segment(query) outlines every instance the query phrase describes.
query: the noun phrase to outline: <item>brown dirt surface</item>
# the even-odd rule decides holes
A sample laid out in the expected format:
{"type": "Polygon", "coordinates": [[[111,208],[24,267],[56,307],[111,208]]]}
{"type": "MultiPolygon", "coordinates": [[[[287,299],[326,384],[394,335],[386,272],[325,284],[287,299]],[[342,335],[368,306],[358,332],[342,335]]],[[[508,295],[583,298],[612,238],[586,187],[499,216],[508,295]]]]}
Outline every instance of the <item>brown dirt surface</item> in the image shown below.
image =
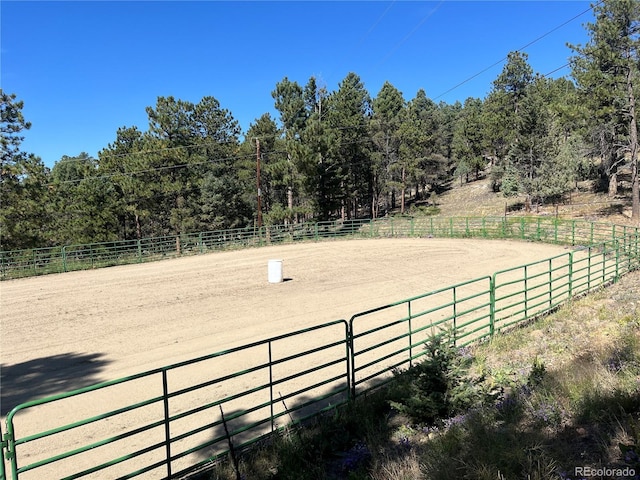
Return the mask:
{"type": "MultiPolygon", "coordinates": [[[[511,241],[430,239],[416,238],[330,241],[284,245],[227,252],[141,264],[20,279],[0,283],[2,369],[1,388],[3,417],[14,406],[22,402],[129,375],[338,319],[346,319],[358,312],[513,267],[567,252],[564,247],[511,241]],[[267,263],[269,259],[282,259],[285,282],[276,284],[267,283],[267,263]]],[[[21,434],[37,432],[43,428],[42,419],[26,415],[18,419],[21,434]]],[[[49,451],[45,444],[26,455],[41,458],[49,451]]],[[[77,411],[51,414],[53,425],[77,411]]],[[[186,386],[192,381],[188,377],[179,379],[186,386]]],[[[124,397],[133,396],[125,388],[120,394],[124,397]]],[[[70,445],[83,445],[82,439],[76,439],[70,445]]],[[[39,475],[24,478],[45,478],[39,475]]]]}
{"type": "Polygon", "coordinates": [[[450,188],[437,196],[436,203],[440,211],[439,215],[444,217],[467,216],[492,216],[499,217],[504,216],[506,209],[508,215],[520,216],[525,215],[556,216],[567,219],[583,219],[587,221],[612,223],[618,225],[637,226],[637,222],[631,221],[631,201],[629,195],[625,196],[609,197],[606,193],[596,192],[593,182],[589,181],[580,182],[578,189],[567,194],[564,199],[557,204],[550,202],[544,205],[532,206],[530,213],[524,210],[525,196],[505,197],[491,189],[491,180],[485,175],[483,178],[460,184],[459,179],[451,181],[450,188]]]}

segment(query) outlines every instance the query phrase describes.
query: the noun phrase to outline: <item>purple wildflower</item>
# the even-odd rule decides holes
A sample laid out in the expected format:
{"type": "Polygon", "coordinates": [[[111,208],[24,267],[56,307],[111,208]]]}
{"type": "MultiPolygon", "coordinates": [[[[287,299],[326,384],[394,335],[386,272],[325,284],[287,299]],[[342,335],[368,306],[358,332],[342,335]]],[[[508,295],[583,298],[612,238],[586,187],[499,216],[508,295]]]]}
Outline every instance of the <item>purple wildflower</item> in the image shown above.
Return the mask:
{"type": "Polygon", "coordinates": [[[499,412],[504,413],[509,411],[513,409],[517,404],[516,399],[510,396],[503,399],[496,403],[495,407],[499,412]]]}
{"type": "Polygon", "coordinates": [[[355,445],[346,453],[342,462],[342,470],[345,472],[356,470],[363,464],[367,462],[371,458],[371,453],[367,446],[364,442],[359,442],[355,445]]]}
{"type": "Polygon", "coordinates": [[[459,425],[464,423],[465,422],[467,417],[463,414],[460,414],[453,417],[445,419],[443,423],[444,423],[445,428],[449,428],[455,425],[459,425]]]}

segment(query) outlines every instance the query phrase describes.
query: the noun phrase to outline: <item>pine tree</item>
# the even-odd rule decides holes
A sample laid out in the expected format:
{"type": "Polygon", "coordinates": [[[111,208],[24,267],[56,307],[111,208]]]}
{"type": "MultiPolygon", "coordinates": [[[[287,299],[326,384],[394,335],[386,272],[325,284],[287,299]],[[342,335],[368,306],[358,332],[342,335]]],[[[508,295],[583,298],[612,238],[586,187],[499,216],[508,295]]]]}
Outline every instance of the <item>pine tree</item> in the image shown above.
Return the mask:
{"type": "Polygon", "coordinates": [[[592,125],[596,142],[601,144],[600,150],[604,167],[610,178],[610,194],[617,189],[616,174],[619,167],[627,163],[631,169],[632,191],[632,218],[640,223],[640,187],[638,175],[638,130],[636,107],[637,85],[640,57],[638,49],[640,44],[640,3],[636,0],[604,0],[593,6],[596,21],[586,25],[591,40],[584,46],[570,46],[577,54],[571,61],[573,75],[581,91],[592,107],[591,114],[595,121],[592,125]]]}
{"type": "Polygon", "coordinates": [[[50,213],[47,209],[49,196],[48,184],[49,172],[40,158],[20,150],[21,144],[24,139],[22,132],[30,128],[31,124],[25,120],[22,111],[24,102],[16,100],[16,94],[8,94],[0,89],[0,142],[2,148],[0,162],[0,249],[7,250],[48,246],[50,213]]]}
{"type": "Polygon", "coordinates": [[[331,107],[328,113],[328,120],[336,137],[336,154],[342,174],[341,183],[342,197],[343,201],[341,207],[342,219],[357,217],[359,212],[366,211],[371,205],[373,192],[372,179],[372,167],[370,158],[371,144],[369,137],[368,126],[371,115],[371,99],[359,76],[354,73],[349,73],[341,82],[337,91],[330,96],[331,107]]]}
{"type": "Polygon", "coordinates": [[[54,165],[51,174],[52,203],[55,213],[52,238],[57,245],[80,243],[89,243],[111,241],[119,239],[117,210],[119,206],[114,184],[110,178],[99,175],[97,160],[83,152],[74,157],[64,156],[54,165]]]}
{"type": "Polygon", "coordinates": [[[476,181],[479,177],[480,171],[486,166],[486,162],[484,158],[484,148],[485,144],[482,117],[483,102],[479,99],[470,97],[465,102],[459,119],[454,128],[453,147],[453,155],[456,162],[456,174],[460,177],[461,183],[464,176],[469,182],[469,174],[474,174],[476,181]]]}
{"type": "Polygon", "coordinates": [[[372,108],[373,112],[370,124],[370,133],[373,145],[372,162],[372,183],[373,187],[372,210],[373,219],[378,216],[382,193],[388,191],[391,198],[387,203],[388,207],[394,208],[395,192],[396,190],[392,173],[399,158],[399,152],[401,141],[400,128],[402,117],[402,112],[405,107],[405,102],[401,93],[390,82],[385,82],[377,96],[373,101],[372,108]]]}

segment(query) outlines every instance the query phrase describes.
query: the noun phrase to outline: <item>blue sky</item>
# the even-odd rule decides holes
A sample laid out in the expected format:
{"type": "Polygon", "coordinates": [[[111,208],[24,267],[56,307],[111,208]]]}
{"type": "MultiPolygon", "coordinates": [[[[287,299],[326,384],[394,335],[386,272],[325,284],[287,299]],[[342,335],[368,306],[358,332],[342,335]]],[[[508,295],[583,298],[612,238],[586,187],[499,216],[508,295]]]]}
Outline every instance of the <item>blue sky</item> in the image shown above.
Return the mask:
{"type": "MultiPolygon", "coordinates": [[[[373,98],[387,80],[409,100],[422,88],[433,100],[453,103],[471,96],[484,98],[504,66],[502,62],[479,74],[505,57],[511,51],[524,49],[535,72],[547,74],[566,64],[571,52],[566,43],[583,44],[589,40],[584,24],[593,20],[588,1],[328,1],[257,1],[134,2],[126,1],[22,2],[0,1],[1,37],[0,85],[6,93],[15,93],[24,103],[23,113],[32,126],[25,134],[22,150],[39,155],[49,167],[65,155],[74,156],[84,151],[93,156],[114,140],[119,126],[135,126],[144,131],[149,127],[145,107],[155,105],[158,96],[171,96],[196,103],[204,96],[214,96],[239,122],[244,131],[265,112],[277,118],[271,94],[276,84],[286,76],[304,86],[312,75],[333,92],[349,72],[356,72],[373,98]],[[453,88],[477,74],[472,80],[453,88]]],[[[570,69],[562,68],[550,76],[569,76],[570,69]]]]}

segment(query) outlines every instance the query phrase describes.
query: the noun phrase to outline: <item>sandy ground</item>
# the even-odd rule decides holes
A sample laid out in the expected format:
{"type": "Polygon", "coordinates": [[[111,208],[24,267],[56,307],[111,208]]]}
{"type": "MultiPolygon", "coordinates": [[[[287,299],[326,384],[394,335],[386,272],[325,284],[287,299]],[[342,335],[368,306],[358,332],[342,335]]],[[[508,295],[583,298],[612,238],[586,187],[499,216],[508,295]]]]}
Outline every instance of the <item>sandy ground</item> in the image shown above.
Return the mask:
{"type": "MultiPolygon", "coordinates": [[[[286,245],[204,255],[150,263],[13,280],[0,283],[1,333],[1,409],[4,430],[4,415],[19,403],[152,369],[311,326],[348,318],[358,312],[515,266],[567,252],[563,247],[532,243],[480,240],[420,239],[377,239],[337,241],[286,245]],[[268,259],[282,259],[285,283],[271,284],[266,281],[268,259]]],[[[155,392],[159,387],[141,383],[132,390],[131,386],[112,391],[102,400],[74,399],[76,403],[16,416],[16,432],[19,437],[54,427],[85,414],[80,400],[87,400],[95,406],[128,404],[144,393],[155,392]]],[[[19,477],[24,478],[58,478],[91,464],[92,458],[81,461],[79,457],[58,468],[58,463],[19,477]]],[[[50,441],[19,446],[19,466],[55,453],[50,441]]],[[[55,442],[58,448],[74,448],[99,439],[103,433],[93,432],[82,438],[55,442]]],[[[198,371],[180,373],[179,385],[191,385],[211,373],[198,371]]],[[[96,474],[92,478],[116,478],[111,470],[96,474]]],[[[143,478],[160,478],[163,474],[156,471],[143,478]]],[[[148,411],[149,419],[159,413],[148,411]]],[[[246,354],[241,361],[252,361],[246,354]]]]}

